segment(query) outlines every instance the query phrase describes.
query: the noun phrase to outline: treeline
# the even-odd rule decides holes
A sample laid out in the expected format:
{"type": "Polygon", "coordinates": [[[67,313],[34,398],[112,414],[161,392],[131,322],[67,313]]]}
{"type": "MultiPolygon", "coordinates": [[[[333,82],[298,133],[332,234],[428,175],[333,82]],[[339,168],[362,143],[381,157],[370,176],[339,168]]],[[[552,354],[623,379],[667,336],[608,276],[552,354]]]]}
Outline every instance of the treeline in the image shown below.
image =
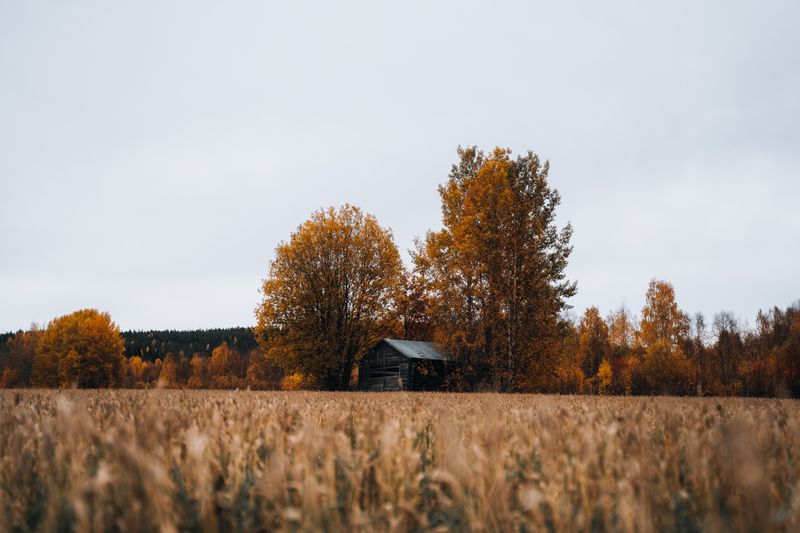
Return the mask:
{"type": "Polygon", "coordinates": [[[245,351],[241,351],[224,342],[211,351],[210,357],[197,352],[190,357],[180,352],[177,356],[169,352],[163,360],[159,358],[149,362],[138,356],[134,356],[126,358],[119,386],[134,388],[145,388],[158,387],[203,389],[207,388],[222,389],[243,389],[248,388],[258,390],[288,388],[292,388],[292,381],[283,379],[283,371],[269,361],[259,349],[255,348],[245,351]]]}
{"type": "Polygon", "coordinates": [[[109,386],[131,388],[165,387],[274,389],[282,386],[283,372],[269,361],[258,348],[251,329],[242,327],[222,329],[183,331],[137,331],[119,332],[107,315],[91,310],[83,310],[54,320],[45,330],[34,325],[30,330],[3,334],[0,338],[0,388],[29,387],[109,386]]]}
{"type": "Polygon", "coordinates": [[[128,357],[138,356],[144,360],[151,362],[157,359],[163,360],[171,354],[175,356],[181,354],[188,356],[196,355],[210,356],[213,349],[225,343],[241,352],[246,353],[256,348],[257,344],[251,328],[241,327],[225,328],[181,331],[175,330],[121,331],[125,346],[125,352],[128,357]]]}
{"type": "MultiPolygon", "coordinates": [[[[588,394],[643,395],[655,394],[777,397],[800,397],[800,302],[783,309],[775,307],[757,314],[754,325],[748,328],[730,312],[718,312],[709,323],[701,313],[691,316],[679,309],[671,283],[654,280],[649,287],[646,304],[639,319],[623,306],[604,317],[596,307],[589,307],[579,319],[562,318],[557,363],[552,374],[538,377],[550,392],[588,394]]],[[[248,328],[212,329],[213,334],[226,339],[208,353],[198,351],[188,356],[184,349],[147,359],[138,354],[125,357],[103,355],[95,362],[87,358],[69,367],[69,351],[48,367],[47,360],[55,344],[69,342],[78,347],[81,341],[66,334],[45,336],[46,330],[36,327],[0,336],[0,388],[27,387],[110,386],[128,388],[167,387],[171,388],[278,389],[317,388],[321,385],[305,375],[287,375],[256,346],[246,341],[248,328]],[[88,366],[112,369],[101,374],[83,368],[88,366]],[[235,338],[245,349],[241,350],[227,340],[235,338]]],[[[463,369],[455,361],[446,385],[450,390],[492,390],[478,383],[465,382],[463,369]]],[[[204,338],[205,331],[147,332],[145,338],[154,339],[192,339],[185,346],[204,338]]],[[[115,342],[113,325],[108,325],[110,335],[89,339],[95,346],[128,344],[125,332],[115,342]]],[[[97,320],[94,314],[81,311],[81,320],[97,320]]],[[[56,320],[47,329],[60,329],[56,320]]]]}
{"type": "Polygon", "coordinates": [[[691,316],[678,309],[671,283],[653,280],[648,288],[646,304],[639,319],[623,307],[603,318],[596,307],[587,308],[579,321],[566,321],[561,347],[561,360],[556,377],[560,392],[630,395],[661,394],[684,395],[800,397],[800,302],[783,309],[777,308],[758,312],[753,327],[747,327],[730,312],[718,312],[709,323],[701,313],[691,316]]]}

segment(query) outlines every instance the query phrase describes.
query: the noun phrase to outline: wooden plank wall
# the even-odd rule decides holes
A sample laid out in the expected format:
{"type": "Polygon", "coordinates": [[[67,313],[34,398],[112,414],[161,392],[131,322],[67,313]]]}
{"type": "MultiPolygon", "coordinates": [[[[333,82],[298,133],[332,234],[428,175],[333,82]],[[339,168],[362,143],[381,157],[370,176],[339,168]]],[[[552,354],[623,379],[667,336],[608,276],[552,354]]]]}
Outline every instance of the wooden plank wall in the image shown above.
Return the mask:
{"type": "Polygon", "coordinates": [[[371,351],[367,355],[359,367],[358,378],[358,389],[365,391],[433,390],[439,390],[443,380],[445,368],[442,361],[418,361],[407,357],[387,343],[381,342],[371,351]],[[423,371],[418,367],[424,365],[428,371],[423,371]]]}
{"type": "Polygon", "coordinates": [[[409,390],[411,372],[411,364],[408,358],[385,342],[382,342],[367,355],[367,360],[359,368],[359,390],[365,390],[378,391],[409,390]]]}

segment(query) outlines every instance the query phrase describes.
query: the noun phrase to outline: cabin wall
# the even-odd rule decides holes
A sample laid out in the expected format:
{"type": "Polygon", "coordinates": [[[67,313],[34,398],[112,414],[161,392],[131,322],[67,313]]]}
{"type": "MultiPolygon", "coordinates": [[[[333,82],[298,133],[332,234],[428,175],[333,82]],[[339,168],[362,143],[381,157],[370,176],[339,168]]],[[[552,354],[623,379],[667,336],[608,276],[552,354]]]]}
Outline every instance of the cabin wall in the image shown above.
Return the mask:
{"type": "Polygon", "coordinates": [[[358,378],[358,389],[364,391],[434,390],[439,390],[443,381],[444,373],[444,363],[440,361],[421,361],[408,358],[389,344],[384,342],[378,345],[366,355],[364,361],[359,365],[358,378]]]}
{"type": "Polygon", "coordinates": [[[376,391],[409,390],[411,371],[410,360],[398,351],[386,343],[381,343],[367,354],[366,361],[359,366],[359,390],[376,391]]]}

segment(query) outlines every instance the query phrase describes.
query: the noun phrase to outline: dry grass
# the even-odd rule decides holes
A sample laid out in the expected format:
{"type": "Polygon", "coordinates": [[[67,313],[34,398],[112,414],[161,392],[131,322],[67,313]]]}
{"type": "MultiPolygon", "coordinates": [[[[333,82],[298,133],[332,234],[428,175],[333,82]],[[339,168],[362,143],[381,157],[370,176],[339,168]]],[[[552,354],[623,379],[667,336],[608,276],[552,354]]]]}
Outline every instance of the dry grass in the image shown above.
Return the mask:
{"type": "Polygon", "coordinates": [[[797,402],[780,400],[552,397],[529,395],[481,395],[139,391],[3,392],[0,402],[0,530],[144,531],[361,530],[586,531],[800,531],[800,420],[797,402]]]}

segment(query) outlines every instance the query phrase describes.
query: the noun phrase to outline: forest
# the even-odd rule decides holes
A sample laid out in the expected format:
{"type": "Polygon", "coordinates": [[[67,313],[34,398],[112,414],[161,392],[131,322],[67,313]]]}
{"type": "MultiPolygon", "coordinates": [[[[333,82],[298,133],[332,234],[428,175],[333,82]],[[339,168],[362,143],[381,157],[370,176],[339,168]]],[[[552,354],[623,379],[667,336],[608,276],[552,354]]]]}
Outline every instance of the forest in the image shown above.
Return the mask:
{"type": "MultiPolygon", "coordinates": [[[[545,392],[617,395],[646,395],[655,394],[776,397],[798,397],[800,389],[800,304],[783,309],[775,307],[757,314],[754,327],[746,327],[729,312],[719,312],[707,325],[703,315],[678,315],[676,325],[677,350],[649,349],[645,342],[652,322],[637,317],[623,306],[603,317],[596,307],[589,308],[578,320],[563,319],[560,325],[564,335],[559,340],[558,360],[550,387],[536,390],[545,392]]],[[[257,346],[250,328],[184,331],[120,332],[126,348],[115,387],[143,388],[160,386],[188,388],[317,389],[323,387],[298,374],[286,375],[281,367],[272,363],[257,346]]],[[[34,363],[43,328],[0,335],[0,385],[4,388],[55,386],[60,384],[32,379],[34,363]]],[[[453,378],[447,383],[450,390],[472,390],[462,382],[453,378]]],[[[656,286],[668,292],[668,284],[657,281],[656,286]]],[[[641,316],[650,315],[651,310],[645,307],[641,316]]]]}
{"type": "Polygon", "coordinates": [[[151,362],[157,359],[163,360],[171,354],[176,354],[210,356],[213,349],[225,343],[242,352],[248,352],[257,346],[253,333],[252,328],[242,327],[220,328],[182,331],[176,330],[122,331],[121,335],[125,344],[125,353],[127,357],[138,356],[144,360],[151,362]]]}
{"type": "Polygon", "coordinates": [[[358,365],[368,350],[384,337],[432,341],[449,357],[444,388],[451,391],[531,392],[615,395],[708,395],[796,397],[800,394],[800,303],[759,311],[751,327],[725,310],[709,318],[682,310],[672,283],[654,278],[645,289],[645,305],[637,313],[624,307],[604,312],[592,306],[575,318],[568,300],[578,292],[577,282],[565,276],[571,250],[572,226],[555,224],[561,194],[550,185],[549,164],[531,151],[513,158],[510,150],[498,148],[490,152],[458,147],[458,159],[439,189],[443,226],[415,241],[409,266],[403,263],[391,230],[380,225],[376,217],[352,205],[317,210],[277,247],[262,286],[263,300],[255,311],[256,327],[187,331],[120,331],[109,315],[89,308],[54,319],[46,326],[0,336],[0,386],[5,387],[155,387],[350,390],[356,381],[358,365]]]}

